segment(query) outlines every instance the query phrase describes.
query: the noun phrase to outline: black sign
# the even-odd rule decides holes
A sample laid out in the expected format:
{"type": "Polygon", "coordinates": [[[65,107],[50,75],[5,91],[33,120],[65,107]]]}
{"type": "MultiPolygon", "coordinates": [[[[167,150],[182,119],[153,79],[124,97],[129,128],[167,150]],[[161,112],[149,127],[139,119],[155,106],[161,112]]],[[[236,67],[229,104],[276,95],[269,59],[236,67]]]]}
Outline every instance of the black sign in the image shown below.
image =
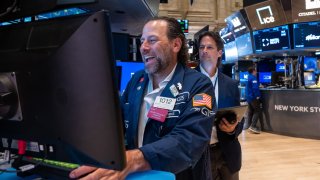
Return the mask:
{"type": "Polygon", "coordinates": [[[290,49],[290,45],[289,30],[288,25],[283,25],[285,26],[282,26],[266,29],[255,31],[253,31],[253,35],[255,50],[256,53],[267,51],[279,50],[283,50],[290,49]]]}
{"type": "Polygon", "coordinates": [[[320,101],[316,100],[320,98],[320,91],[316,90],[298,90],[290,89],[288,90],[262,90],[261,93],[262,97],[263,113],[265,122],[264,125],[264,129],[271,132],[299,137],[312,138],[320,139],[320,128],[319,124],[320,106],[320,101]]]}
{"type": "Polygon", "coordinates": [[[319,20],[320,18],[320,0],[291,0],[292,8],[292,18],[293,22],[303,22],[319,20]]]}
{"type": "Polygon", "coordinates": [[[294,43],[294,47],[295,49],[302,48],[309,48],[320,47],[320,22],[306,22],[308,23],[303,23],[293,24],[293,29],[294,43]]]}
{"type": "Polygon", "coordinates": [[[287,20],[283,9],[281,3],[280,3],[276,0],[271,0],[263,2],[251,6],[245,7],[246,15],[247,13],[248,17],[252,30],[255,30],[267,28],[278,26],[285,24],[287,24],[287,20]]]}

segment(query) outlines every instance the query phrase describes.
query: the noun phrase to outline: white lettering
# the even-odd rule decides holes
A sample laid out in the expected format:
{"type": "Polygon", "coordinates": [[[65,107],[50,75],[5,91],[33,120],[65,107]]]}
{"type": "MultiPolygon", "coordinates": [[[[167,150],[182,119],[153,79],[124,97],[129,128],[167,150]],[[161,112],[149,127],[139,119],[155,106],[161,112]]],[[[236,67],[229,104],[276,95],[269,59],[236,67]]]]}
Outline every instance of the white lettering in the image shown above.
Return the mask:
{"type": "Polygon", "coordinates": [[[305,16],[311,16],[316,15],[316,12],[314,11],[311,11],[307,12],[302,12],[298,13],[299,18],[300,17],[305,16]]]}
{"type": "Polygon", "coordinates": [[[269,17],[267,17],[263,18],[263,22],[260,24],[266,24],[275,22],[275,20],[273,16],[269,17]]]}
{"type": "Polygon", "coordinates": [[[320,35],[318,36],[311,34],[306,36],[306,41],[317,40],[319,40],[320,39],[320,35]]]}
{"type": "Polygon", "coordinates": [[[290,106],[291,111],[300,112],[309,112],[308,109],[308,107],[300,106],[290,106]]]}
{"type": "Polygon", "coordinates": [[[287,111],[288,110],[288,106],[280,105],[275,105],[275,110],[283,111],[287,111]]]}
{"type": "Polygon", "coordinates": [[[279,44],[280,43],[280,39],[278,38],[272,38],[274,39],[270,39],[270,44],[279,44]]]}
{"type": "Polygon", "coordinates": [[[232,23],[234,27],[237,27],[241,25],[240,19],[237,17],[236,17],[230,21],[232,22],[232,23]]]}

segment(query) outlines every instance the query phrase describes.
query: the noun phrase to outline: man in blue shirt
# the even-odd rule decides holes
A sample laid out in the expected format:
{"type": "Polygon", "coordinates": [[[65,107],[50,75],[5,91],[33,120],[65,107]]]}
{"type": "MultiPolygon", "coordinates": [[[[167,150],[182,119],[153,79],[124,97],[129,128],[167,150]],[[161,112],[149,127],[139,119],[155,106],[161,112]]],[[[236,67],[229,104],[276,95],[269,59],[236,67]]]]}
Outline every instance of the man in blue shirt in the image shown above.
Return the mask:
{"type": "Polygon", "coordinates": [[[259,127],[258,129],[257,124],[261,111],[261,107],[260,96],[261,98],[259,87],[259,83],[256,76],[257,76],[257,72],[255,68],[256,67],[249,67],[248,70],[249,74],[248,77],[248,81],[246,85],[246,97],[248,104],[249,108],[248,115],[248,122],[251,123],[249,130],[255,133],[259,134],[260,132],[259,127]]]}
{"type": "Polygon", "coordinates": [[[127,167],[121,171],[116,171],[86,166],[83,166],[71,172],[70,177],[77,178],[86,175],[83,179],[124,179],[129,174],[133,172],[144,171],[152,169],[171,172],[175,174],[177,180],[195,179],[191,176],[196,170],[199,175],[196,179],[202,180],[211,179],[210,167],[195,169],[195,164],[208,164],[208,158],[201,158],[205,153],[209,143],[215,110],[215,100],[213,88],[210,80],[205,76],[198,72],[189,68],[185,65],[188,58],[187,53],[186,40],[178,22],[175,18],[158,17],[147,22],[143,28],[140,51],[143,58],[145,69],[134,74],[121,97],[121,103],[125,127],[127,167]]]}

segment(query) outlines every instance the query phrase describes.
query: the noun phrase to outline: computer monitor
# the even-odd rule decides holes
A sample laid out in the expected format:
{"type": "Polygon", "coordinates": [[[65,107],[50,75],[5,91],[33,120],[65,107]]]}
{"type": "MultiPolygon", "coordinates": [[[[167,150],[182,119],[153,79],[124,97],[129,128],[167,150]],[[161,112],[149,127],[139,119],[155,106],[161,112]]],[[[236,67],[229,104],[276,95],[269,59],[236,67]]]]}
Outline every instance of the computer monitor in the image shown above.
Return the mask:
{"type": "Polygon", "coordinates": [[[240,36],[235,39],[238,55],[239,57],[253,54],[253,49],[251,33],[249,32],[240,36]]]}
{"type": "Polygon", "coordinates": [[[120,88],[120,92],[124,92],[122,91],[126,88],[127,84],[131,78],[134,74],[136,72],[144,69],[144,63],[142,62],[125,62],[117,61],[116,63],[117,67],[121,67],[121,78],[120,82],[121,84],[120,88]]]}
{"type": "Polygon", "coordinates": [[[317,71],[317,57],[306,56],[305,55],[303,59],[304,63],[304,71],[317,71]]]}
{"type": "Polygon", "coordinates": [[[276,72],[285,72],[285,64],[283,63],[280,63],[276,64],[276,72]]]}
{"type": "Polygon", "coordinates": [[[177,20],[179,23],[182,31],[186,36],[189,32],[189,20],[185,19],[177,19],[177,20]]]}
{"type": "Polygon", "coordinates": [[[125,153],[122,118],[115,72],[115,63],[112,52],[112,40],[108,14],[102,11],[92,14],[86,14],[69,17],[65,17],[0,27],[0,85],[0,89],[2,104],[0,108],[0,149],[8,148],[7,140],[12,140],[11,150],[15,152],[18,140],[28,141],[25,155],[79,164],[91,165],[111,169],[120,170],[124,168],[126,160],[125,153]],[[46,150],[39,148],[43,146],[46,150]]]}
{"type": "Polygon", "coordinates": [[[266,85],[271,84],[271,72],[259,72],[259,83],[264,84],[266,85]]]}
{"type": "Polygon", "coordinates": [[[320,43],[320,32],[319,34],[320,21],[315,21],[313,22],[297,23],[293,24],[293,43],[294,49],[299,49],[318,48],[320,43]]]}
{"type": "Polygon", "coordinates": [[[284,84],[284,79],[285,75],[284,72],[280,72],[272,71],[271,74],[271,85],[278,86],[283,86],[284,84]]]}
{"type": "Polygon", "coordinates": [[[316,81],[314,72],[304,72],[304,85],[307,86],[316,84],[316,81]]]}
{"type": "Polygon", "coordinates": [[[282,26],[274,27],[272,28],[253,31],[253,36],[254,42],[255,52],[258,53],[269,51],[278,51],[287,50],[291,48],[290,43],[289,27],[288,25],[284,25],[282,26]]]}
{"type": "Polygon", "coordinates": [[[248,71],[244,72],[240,72],[239,75],[239,80],[241,84],[246,83],[248,81],[248,77],[249,75],[248,71]]]}

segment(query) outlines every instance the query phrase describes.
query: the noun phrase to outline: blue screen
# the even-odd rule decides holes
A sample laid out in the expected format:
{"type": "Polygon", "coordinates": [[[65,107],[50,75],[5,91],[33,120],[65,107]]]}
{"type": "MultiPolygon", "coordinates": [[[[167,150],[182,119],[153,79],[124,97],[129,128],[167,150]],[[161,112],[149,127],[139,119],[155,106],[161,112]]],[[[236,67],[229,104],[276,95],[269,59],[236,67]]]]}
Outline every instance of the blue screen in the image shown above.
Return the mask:
{"type": "Polygon", "coordinates": [[[277,64],[276,65],[276,72],[284,72],[285,70],[285,65],[281,63],[277,64]]]}
{"type": "Polygon", "coordinates": [[[316,81],[315,78],[315,74],[312,72],[304,72],[304,84],[307,85],[314,85],[316,81]]]}
{"type": "Polygon", "coordinates": [[[317,58],[315,57],[305,56],[304,59],[304,70],[307,71],[317,71],[317,58]]]}
{"type": "Polygon", "coordinates": [[[271,72],[259,72],[259,82],[263,84],[271,84],[271,72]]]}
{"type": "Polygon", "coordinates": [[[121,78],[120,92],[124,92],[123,91],[126,87],[127,84],[131,78],[134,73],[140,70],[144,69],[144,63],[142,62],[123,62],[117,61],[116,65],[122,67],[121,78]]]}
{"type": "Polygon", "coordinates": [[[228,62],[232,62],[238,60],[238,54],[237,50],[236,43],[235,41],[231,41],[231,42],[224,44],[224,49],[225,61],[228,62]]]}
{"type": "Polygon", "coordinates": [[[253,52],[252,42],[250,32],[245,34],[244,34],[241,36],[236,38],[236,45],[238,53],[238,56],[243,56],[252,54],[253,52]]]}
{"type": "Polygon", "coordinates": [[[247,71],[245,72],[240,72],[239,74],[239,78],[241,83],[247,82],[248,80],[249,73],[247,71]]]}
{"type": "Polygon", "coordinates": [[[282,26],[266,29],[255,31],[253,31],[253,35],[255,50],[256,53],[268,51],[273,51],[290,49],[290,45],[289,30],[288,25],[283,25],[285,26],[282,26]]]}

